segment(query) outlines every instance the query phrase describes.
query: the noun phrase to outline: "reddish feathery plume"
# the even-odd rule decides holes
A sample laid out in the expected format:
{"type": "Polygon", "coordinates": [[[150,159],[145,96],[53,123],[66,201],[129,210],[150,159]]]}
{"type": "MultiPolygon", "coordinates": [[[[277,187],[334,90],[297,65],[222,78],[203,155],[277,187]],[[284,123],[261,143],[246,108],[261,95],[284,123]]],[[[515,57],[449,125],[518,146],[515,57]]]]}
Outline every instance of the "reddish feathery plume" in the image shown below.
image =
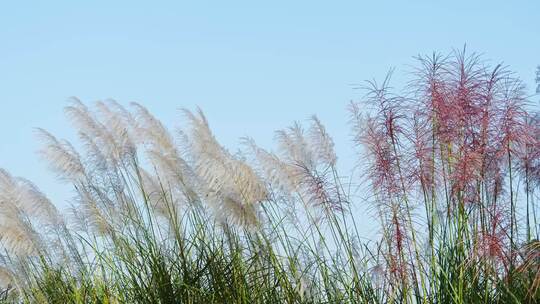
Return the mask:
{"type": "Polygon", "coordinates": [[[411,182],[418,182],[420,185],[425,195],[430,195],[431,191],[436,187],[435,174],[435,161],[434,157],[435,149],[432,136],[431,124],[422,119],[420,114],[416,111],[412,119],[411,133],[408,137],[412,145],[412,151],[409,156],[410,160],[409,173],[407,177],[411,182]]]}
{"type": "Polygon", "coordinates": [[[305,195],[310,203],[315,206],[322,207],[324,210],[333,212],[336,211],[340,212],[343,211],[343,204],[336,192],[336,187],[329,182],[327,172],[320,172],[316,170],[311,170],[307,167],[300,164],[298,165],[299,183],[305,195]]]}
{"type": "Polygon", "coordinates": [[[507,210],[502,209],[502,207],[494,207],[490,214],[489,225],[486,230],[479,232],[478,238],[474,253],[478,259],[483,259],[492,262],[495,267],[499,267],[507,274],[510,259],[508,231],[510,225],[507,220],[509,215],[507,210]]]}

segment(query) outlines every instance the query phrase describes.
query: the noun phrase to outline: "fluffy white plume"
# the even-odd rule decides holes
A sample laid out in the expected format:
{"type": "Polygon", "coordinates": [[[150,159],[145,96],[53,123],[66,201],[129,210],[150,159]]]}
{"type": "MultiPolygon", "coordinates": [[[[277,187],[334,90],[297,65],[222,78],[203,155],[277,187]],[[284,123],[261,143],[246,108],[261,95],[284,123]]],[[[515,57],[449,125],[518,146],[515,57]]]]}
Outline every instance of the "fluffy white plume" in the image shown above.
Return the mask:
{"type": "Polygon", "coordinates": [[[93,139],[98,145],[106,157],[108,162],[114,166],[121,162],[128,156],[134,154],[134,146],[131,141],[125,124],[119,114],[112,111],[102,102],[98,102],[97,105],[105,122],[99,121],[93,114],[87,106],[74,97],[70,106],[65,107],[65,112],[72,122],[78,129],[80,134],[83,134],[93,139]]]}
{"type": "Polygon", "coordinates": [[[327,132],[325,127],[315,115],[311,119],[311,125],[306,136],[302,127],[297,123],[285,130],[277,131],[277,140],[284,157],[290,162],[303,166],[311,170],[321,163],[326,164],[331,166],[335,165],[337,158],[334,149],[334,144],[333,140],[327,132]]]}
{"type": "Polygon", "coordinates": [[[1,211],[0,212],[0,244],[11,254],[18,256],[25,256],[35,254],[37,247],[37,240],[35,234],[25,221],[18,216],[16,216],[10,212],[8,213],[1,211]]]}
{"type": "Polygon", "coordinates": [[[168,219],[171,215],[171,207],[169,204],[170,193],[167,192],[166,187],[163,187],[159,180],[154,176],[145,170],[141,168],[140,173],[145,194],[153,210],[158,214],[168,219]]]}
{"type": "Polygon", "coordinates": [[[79,155],[73,147],[67,142],[61,142],[48,132],[42,129],[37,129],[38,135],[43,142],[43,146],[39,151],[43,158],[48,161],[50,168],[58,174],[60,178],[71,181],[77,181],[85,177],[85,171],[84,166],[79,155]]]}
{"type": "Polygon", "coordinates": [[[29,216],[36,217],[45,221],[55,223],[58,219],[56,209],[49,200],[34,184],[27,180],[22,178],[16,178],[12,176],[6,171],[0,168],[0,203],[5,213],[10,212],[22,212],[24,215],[29,216]]]}
{"type": "Polygon", "coordinates": [[[96,104],[101,119],[109,134],[111,134],[117,147],[116,151],[118,160],[122,160],[126,157],[134,155],[136,149],[135,146],[130,129],[134,121],[130,113],[119,104],[113,101],[109,100],[107,104],[99,100],[96,104]]]}
{"type": "Polygon", "coordinates": [[[27,214],[52,224],[56,224],[60,220],[58,212],[56,208],[46,196],[31,182],[22,178],[18,178],[18,184],[20,209],[24,211],[27,214]]]}
{"type": "Polygon", "coordinates": [[[310,169],[316,165],[314,161],[314,152],[306,137],[305,139],[304,131],[300,124],[294,122],[293,126],[286,130],[280,130],[276,132],[276,136],[280,151],[282,151],[284,157],[291,163],[309,168],[310,169]]]}
{"type": "Polygon", "coordinates": [[[94,118],[93,115],[87,106],[83,104],[79,99],[73,98],[71,104],[71,105],[65,107],[64,110],[66,114],[71,120],[73,124],[77,127],[79,131],[87,134],[97,139],[106,146],[111,147],[115,147],[115,141],[111,134],[108,134],[106,127],[94,118]]]}
{"type": "Polygon", "coordinates": [[[203,113],[199,109],[198,116],[187,110],[185,112],[191,126],[189,135],[191,154],[195,162],[195,171],[203,183],[205,195],[208,201],[217,212],[217,214],[225,214],[228,220],[253,227],[257,222],[256,203],[265,199],[267,195],[266,188],[253,169],[242,160],[235,158],[218,143],[211,131],[203,113]]]}
{"type": "Polygon", "coordinates": [[[249,140],[245,141],[251,148],[267,180],[275,186],[276,184],[290,198],[298,194],[302,201],[315,205],[333,209],[341,209],[341,200],[338,189],[333,182],[334,177],[331,169],[336,163],[337,158],[334,149],[333,141],[320,121],[314,116],[311,120],[311,124],[307,136],[301,126],[297,123],[288,129],[277,131],[276,137],[281,154],[281,158],[256,146],[254,142],[249,140]]]}
{"type": "Polygon", "coordinates": [[[91,193],[83,189],[78,189],[77,205],[71,208],[71,212],[76,224],[77,229],[87,232],[89,230],[101,235],[105,235],[111,231],[112,225],[110,218],[106,212],[107,209],[99,203],[98,199],[94,198],[91,193]]]}
{"type": "Polygon", "coordinates": [[[137,103],[131,103],[132,107],[134,107],[136,112],[135,125],[135,133],[139,142],[159,149],[167,153],[171,153],[176,151],[176,146],[173,139],[167,130],[160,121],[153,116],[145,107],[137,103]]]}
{"type": "Polygon", "coordinates": [[[45,195],[33,184],[28,180],[11,176],[7,171],[0,169],[0,243],[11,253],[18,255],[29,255],[34,253],[37,246],[38,237],[34,232],[30,224],[30,220],[34,219],[40,221],[45,224],[54,225],[59,223],[60,219],[56,209],[45,195]]]}
{"type": "Polygon", "coordinates": [[[12,271],[5,267],[0,266],[0,289],[4,289],[14,285],[14,275],[12,271]]]}
{"type": "Polygon", "coordinates": [[[311,120],[312,122],[309,131],[309,136],[310,142],[316,158],[320,162],[333,166],[336,164],[337,158],[336,154],[334,150],[334,144],[333,140],[326,130],[324,126],[316,116],[313,116],[311,120]]]}
{"type": "Polygon", "coordinates": [[[85,133],[80,132],[79,137],[86,153],[86,161],[93,165],[87,169],[90,173],[96,173],[92,170],[99,172],[106,172],[111,168],[107,157],[102,150],[98,143],[95,142],[94,138],[85,133]]]}
{"type": "Polygon", "coordinates": [[[276,155],[257,146],[254,140],[250,138],[245,138],[244,142],[251,150],[262,172],[262,174],[268,183],[271,184],[273,189],[277,189],[288,194],[296,191],[299,184],[298,178],[298,174],[295,174],[295,170],[294,166],[284,162],[276,155]]]}
{"type": "Polygon", "coordinates": [[[135,133],[139,142],[145,145],[147,154],[151,162],[155,167],[160,178],[160,184],[164,187],[175,191],[174,203],[179,204],[187,201],[191,203],[199,200],[196,191],[198,181],[191,167],[184,159],[181,155],[174,140],[170,134],[160,121],[153,116],[145,107],[135,103],[131,103],[136,110],[135,129],[135,133]]]}

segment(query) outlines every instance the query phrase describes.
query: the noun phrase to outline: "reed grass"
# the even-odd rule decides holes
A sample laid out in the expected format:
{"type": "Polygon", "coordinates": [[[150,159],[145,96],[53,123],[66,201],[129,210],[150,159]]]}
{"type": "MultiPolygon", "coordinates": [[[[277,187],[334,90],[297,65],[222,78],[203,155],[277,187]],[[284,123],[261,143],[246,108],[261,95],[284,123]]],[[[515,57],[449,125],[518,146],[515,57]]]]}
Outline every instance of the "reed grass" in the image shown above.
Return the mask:
{"type": "Polygon", "coordinates": [[[0,301],[7,303],[536,303],[540,301],[540,250],[538,216],[538,190],[540,183],[540,118],[527,99],[523,83],[502,66],[489,67],[478,55],[457,51],[447,56],[418,57],[418,66],[409,85],[399,94],[390,87],[390,76],[381,84],[367,82],[363,100],[350,106],[353,141],[359,152],[358,173],[347,179],[339,172],[333,141],[320,121],[314,116],[305,130],[299,123],[276,133],[277,149],[273,152],[258,147],[253,139],[243,138],[242,153],[233,154],[219,144],[202,112],[183,111],[184,127],[173,134],[143,106],[135,103],[128,109],[114,101],[97,102],[92,109],[75,98],[65,110],[81,140],[75,146],[41,129],[37,131],[44,145],[40,153],[60,180],[72,186],[74,195],[69,211],[60,211],[31,182],[0,171],[0,240],[3,252],[0,256],[0,301]],[[366,220],[365,209],[380,229],[376,240],[365,242],[356,223],[366,220]]]}

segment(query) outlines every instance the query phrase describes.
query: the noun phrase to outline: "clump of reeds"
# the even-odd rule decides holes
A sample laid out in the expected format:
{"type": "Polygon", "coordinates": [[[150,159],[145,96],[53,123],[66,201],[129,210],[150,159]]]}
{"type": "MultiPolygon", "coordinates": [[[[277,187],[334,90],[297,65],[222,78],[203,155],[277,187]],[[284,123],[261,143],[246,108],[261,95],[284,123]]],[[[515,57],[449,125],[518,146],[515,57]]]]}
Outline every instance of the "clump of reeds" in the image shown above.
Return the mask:
{"type": "Polygon", "coordinates": [[[231,153],[217,141],[203,112],[183,111],[181,128],[173,134],[143,106],[133,103],[128,109],[113,100],[97,102],[92,108],[75,98],[65,110],[80,138],[76,145],[56,138],[45,130],[37,130],[43,144],[40,153],[60,179],[73,187],[73,200],[68,213],[64,217],[32,183],[0,170],[0,241],[5,253],[0,256],[0,297],[7,301],[66,303],[346,303],[413,303],[532,302],[540,300],[540,254],[537,204],[540,181],[540,118],[528,104],[523,83],[501,65],[490,67],[476,55],[460,51],[447,56],[418,57],[418,68],[404,92],[396,92],[389,86],[390,76],[382,84],[368,83],[364,100],[351,104],[351,121],[361,172],[357,181],[349,182],[339,173],[333,140],[319,119],[313,116],[307,128],[298,123],[276,133],[277,149],[271,152],[258,146],[252,138],[243,139],[243,152],[231,153]],[[376,241],[363,244],[355,222],[365,219],[364,210],[372,210],[381,230],[376,241]]]}

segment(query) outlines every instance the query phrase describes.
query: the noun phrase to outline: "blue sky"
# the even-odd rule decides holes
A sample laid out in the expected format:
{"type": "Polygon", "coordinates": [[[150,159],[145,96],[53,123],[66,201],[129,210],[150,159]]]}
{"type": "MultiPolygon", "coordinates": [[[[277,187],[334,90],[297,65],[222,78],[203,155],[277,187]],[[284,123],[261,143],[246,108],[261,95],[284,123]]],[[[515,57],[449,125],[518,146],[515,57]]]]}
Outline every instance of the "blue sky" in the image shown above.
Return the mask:
{"type": "Polygon", "coordinates": [[[359,99],[362,95],[353,87],[367,79],[382,79],[391,67],[397,68],[394,85],[398,87],[406,78],[414,55],[439,51],[445,53],[465,45],[497,63],[502,61],[525,80],[532,94],[535,68],[540,62],[540,1],[492,1],[377,1],[361,2],[274,1],[266,3],[223,1],[208,2],[112,1],[11,1],[0,4],[0,139],[0,166],[17,175],[31,179],[51,197],[61,203],[69,198],[67,190],[56,181],[36,155],[38,145],[33,134],[33,127],[44,127],[60,137],[75,139],[74,134],[63,115],[63,108],[69,96],[78,96],[84,101],[113,98],[125,104],[134,101],[142,103],[171,127],[183,124],[178,109],[199,106],[204,110],[219,140],[234,151],[240,136],[249,135],[268,148],[275,130],[316,113],[334,136],[338,151],[346,167],[351,166],[354,153],[350,141],[346,107],[349,101],[359,99]]]}

